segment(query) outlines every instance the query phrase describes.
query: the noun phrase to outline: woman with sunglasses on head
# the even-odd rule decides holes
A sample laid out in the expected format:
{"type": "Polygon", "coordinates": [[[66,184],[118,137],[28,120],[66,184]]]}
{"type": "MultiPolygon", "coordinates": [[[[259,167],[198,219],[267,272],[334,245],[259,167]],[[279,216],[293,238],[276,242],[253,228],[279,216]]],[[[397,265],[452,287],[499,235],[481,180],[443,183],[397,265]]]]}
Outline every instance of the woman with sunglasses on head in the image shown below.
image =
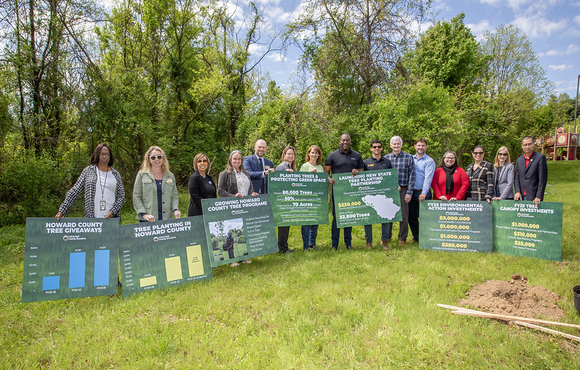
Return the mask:
{"type": "Polygon", "coordinates": [[[501,146],[498,150],[496,154],[494,166],[494,195],[493,200],[513,200],[514,198],[513,186],[514,180],[514,167],[511,163],[511,158],[507,146],[501,146]]]}
{"type": "Polygon", "coordinates": [[[68,192],[55,217],[59,219],[64,217],[70,208],[84,190],[85,195],[85,209],[84,216],[88,218],[103,218],[120,217],[120,212],[125,200],[125,193],[120,174],[112,167],[114,160],[111,148],[105,143],[101,143],[95,149],[91,158],[91,165],[85,168],[72,188],[68,192]]]}
{"type": "Polygon", "coordinates": [[[170,219],[172,214],[177,219],[182,216],[178,208],[179,197],[175,177],[169,170],[169,163],[162,149],[156,146],[151,146],[145,154],[143,162],[135,181],[133,193],[133,204],[140,222],[151,222],[170,219]]]}
{"type": "Polygon", "coordinates": [[[194,173],[189,177],[188,185],[190,196],[190,202],[188,212],[188,216],[203,215],[202,203],[202,199],[216,198],[216,187],[212,178],[209,174],[210,168],[211,167],[208,156],[203,153],[198,153],[193,160],[194,173]]]}
{"type": "Polygon", "coordinates": [[[484,159],[485,152],[483,146],[478,145],[473,148],[472,154],[475,162],[469,165],[466,170],[467,175],[470,181],[470,188],[468,192],[467,200],[478,201],[487,200],[488,204],[492,200],[494,192],[494,169],[492,164],[484,159]]]}
{"type": "Polygon", "coordinates": [[[469,179],[464,170],[457,165],[457,157],[455,152],[451,151],[447,151],[444,155],[440,163],[440,167],[435,170],[434,176],[431,185],[434,192],[434,200],[451,201],[464,200],[469,187],[469,179]]]}

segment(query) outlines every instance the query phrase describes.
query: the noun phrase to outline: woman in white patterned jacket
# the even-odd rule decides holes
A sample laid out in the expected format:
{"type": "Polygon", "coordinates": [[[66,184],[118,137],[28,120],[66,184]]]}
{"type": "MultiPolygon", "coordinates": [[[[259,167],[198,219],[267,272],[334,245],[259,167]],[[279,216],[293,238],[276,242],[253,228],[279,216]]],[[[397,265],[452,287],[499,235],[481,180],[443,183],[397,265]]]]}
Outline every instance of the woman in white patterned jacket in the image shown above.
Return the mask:
{"type": "Polygon", "coordinates": [[[114,160],[111,148],[105,143],[101,143],[95,149],[91,158],[91,164],[83,170],[77,181],[74,185],[68,192],[65,199],[59,208],[59,212],[54,216],[58,219],[65,217],[69,209],[84,190],[85,196],[85,209],[84,216],[88,218],[104,218],[119,217],[121,209],[125,200],[125,193],[120,174],[112,167],[114,160]]]}

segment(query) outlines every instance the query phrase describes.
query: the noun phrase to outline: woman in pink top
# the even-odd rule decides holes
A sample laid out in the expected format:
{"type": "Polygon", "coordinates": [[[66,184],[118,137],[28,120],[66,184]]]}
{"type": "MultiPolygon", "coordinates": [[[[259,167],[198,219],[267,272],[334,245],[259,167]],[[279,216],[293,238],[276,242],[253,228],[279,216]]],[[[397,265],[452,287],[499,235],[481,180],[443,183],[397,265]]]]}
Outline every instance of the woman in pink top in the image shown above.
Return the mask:
{"type": "Polygon", "coordinates": [[[432,187],[434,192],[434,200],[452,201],[459,200],[465,200],[466,194],[470,185],[469,179],[465,171],[461,168],[457,166],[457,160],[456,153],[452,151],[447,151],[444,155],[439,167],[435,171],[432,183],[432,187]]]}

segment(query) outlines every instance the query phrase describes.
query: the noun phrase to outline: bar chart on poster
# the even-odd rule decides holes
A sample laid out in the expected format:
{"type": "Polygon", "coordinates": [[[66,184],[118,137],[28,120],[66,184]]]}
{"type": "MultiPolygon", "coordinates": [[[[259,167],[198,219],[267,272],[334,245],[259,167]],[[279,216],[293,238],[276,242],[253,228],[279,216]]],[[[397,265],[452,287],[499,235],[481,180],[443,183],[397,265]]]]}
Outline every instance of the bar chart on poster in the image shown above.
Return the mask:
{"type": "Polygon", "coordinates": [[[183,219],[162,221],[148,224],[130,225],[125,225],[120,228],[120,254],[121,274],[123,285],[123,297],[151,290],[173,287],[191,282],[211,279],[213,275],[207,252],[205,233],[202,217],[197,216],[183,219]]]}
{"type": "Polygon", "coordinates": [[[116,294],[118,290],[117,282],[118,278],[118,268],[117,264],[118,244],[117,234],[118,228],[118,220],[87,221],[86,219],[64,219],[60,220],[36,218],[28,218],[26,231],[22,297],[23,302],[29,302],[116,294]]]}

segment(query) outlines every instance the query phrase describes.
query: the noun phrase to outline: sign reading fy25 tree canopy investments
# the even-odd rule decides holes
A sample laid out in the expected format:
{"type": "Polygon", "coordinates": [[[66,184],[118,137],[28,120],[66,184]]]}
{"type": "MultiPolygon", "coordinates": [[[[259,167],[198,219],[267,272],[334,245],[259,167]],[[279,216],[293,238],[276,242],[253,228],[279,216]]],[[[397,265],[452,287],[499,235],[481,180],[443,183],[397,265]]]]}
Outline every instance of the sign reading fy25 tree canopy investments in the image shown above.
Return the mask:
{"type": "Polygon", "coordinates": [[[328,173],[300,172],[275,172],[269,175],[269,192],[274,219],[276,226],[313,225],[328,224],[328,173]]]}
{"type": "Polygon", "coordinates": [[[363,171],[354,177],[349,173],[334,174],[333,178],[337,183],[333,185],[335,208],[338,228],[394,222],[402,220],[397,173],[396,169],[374,171],[363,171]]]}
{"type": "Polygon", "coordinates": [[[419,248],[426,249],[465,252],[484,252],[491,253],[493,249],[492,224],[492,206],[485,201],[423,201],[420,206],[420,229],[419,248]]]}
{"type": "Polygon", "coordinates": [[[193,217],[135,224],[121,226],[119,230],[119,255],[121,271],[123,298],[150,290],[179,286],[187,283],[212,279],[213,275],[207,252],[205,233],[202,216],[193,217]]]}
{"type": "Polygon", "coordinates": [[[514,256],[524,256],[557,261],[561,261],[562,227],[562,203],[541,202],[540,207],[536,206],[530,201],[493,201],[494,248],[498,252],[514,256]]]}
{"type": "Polygon", "coordinates": [[[22,298],[22,302],[30,302],[118,294],[118,237],[119,219],[63,218],[59,220],[52,218],[27,218],[26,227],[22,298]]]}
{"type": "Polygon", "coordinates": [[[277,252],[278,248],[269,194],[264,194],[256,197],[249,196],[242,198],[235,197],[207,199],[202,200],[203,211],[210,262],[213,267],[277,252]]]}

